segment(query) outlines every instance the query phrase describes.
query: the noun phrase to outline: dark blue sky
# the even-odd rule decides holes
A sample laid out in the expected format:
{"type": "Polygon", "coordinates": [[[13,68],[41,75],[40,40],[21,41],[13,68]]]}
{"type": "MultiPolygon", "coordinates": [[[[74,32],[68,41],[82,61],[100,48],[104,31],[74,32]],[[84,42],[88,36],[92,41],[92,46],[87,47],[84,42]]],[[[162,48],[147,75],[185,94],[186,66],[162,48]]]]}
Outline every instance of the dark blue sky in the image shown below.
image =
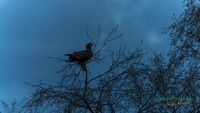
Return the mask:
{"type": "Polygon", "coordinates": [[[145,51],[154,50],[166,53],[169,48],[169,37],[166,35],[161,35],[162,30],[163,27],[167,27],[172,21],[164,16],[169,16],[173,13],[180,14],[182,7],[181,0],[0,0],[0,76],[0,99],[8,101],[15,99],[19,100],[32,91],[28,86],[24,85],[24,82],[37,83],[39,79],[45,82],[53,83],[60,76],[55,72],[59,70],[59,64],[48,59],[47,56],[52,56],[64,58],[63,54],[74,50],[78,50],[82,48],[88,40],[85,35],[86,27],[88,25],[93,35],[97,25],[97,24],[101,24],[103,32],[107,32],[116,24],[120,24],[120,32],[124,34],[123,39],[116,41],[112,45],[111,49],[114,49],[125,46],[130,50],[134,50],[142,38],[144,41],[143,46],[145,51]]]}

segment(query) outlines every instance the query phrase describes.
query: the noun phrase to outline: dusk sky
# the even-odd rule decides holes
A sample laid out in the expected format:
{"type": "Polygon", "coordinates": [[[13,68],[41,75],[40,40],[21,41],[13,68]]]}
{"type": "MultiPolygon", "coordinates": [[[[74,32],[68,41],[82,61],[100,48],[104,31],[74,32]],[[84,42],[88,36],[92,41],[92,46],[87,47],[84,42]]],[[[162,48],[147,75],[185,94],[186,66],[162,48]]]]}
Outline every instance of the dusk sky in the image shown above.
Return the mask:
{"type": "Polygon", "coordinates": [[[56,83],[60,75],[56,73],[60,68],[59,63],[58,63],[46,58],[49,56],[63,58],[65,53],[83,48],[88,41],[86,34],[86,26],[88,26],[92,34],[95,34],[96,26],[100,24],[103,32],[108,33],[114,25],[119,24],[120,27],[119,32],[124,34],[123,38],[115,41],[112,45],[111,49],[119,49],[119,47],[127,47],[130,51],[135,49],[139,44],[142,39],[144,41],[143,45],[145,52],[149,52],[148,55],[153,50],[160,52],[167,53],[170,44],[168,35],[166,34],[162,35],[163,28],[169,26],[172,21],[166,16],[170,16],[174,13],[179,14],[183,11],[181,0],[0,0],[0,100],[12,101],[13,99],[19,100],[31,94],[32,89],[23,83],[23,82],[38,83],[40,79],[42,82],[51,83],[56,83]]]}

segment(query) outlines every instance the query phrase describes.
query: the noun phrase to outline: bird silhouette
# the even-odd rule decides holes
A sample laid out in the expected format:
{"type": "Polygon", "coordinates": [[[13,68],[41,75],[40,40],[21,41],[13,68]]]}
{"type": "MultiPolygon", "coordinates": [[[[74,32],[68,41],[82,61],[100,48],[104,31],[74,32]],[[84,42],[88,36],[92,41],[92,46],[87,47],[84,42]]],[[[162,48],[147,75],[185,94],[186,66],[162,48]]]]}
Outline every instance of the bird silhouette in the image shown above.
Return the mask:
{"type": "Polygon", "coordinates": [[[86,66],[87,61],[91,59],[93,55],[92,48],[93,44],[91,43],[87,43],[86,48],[85,46],[85,50],[75,52],[71,53],[65,54],[65,56],[68,56],[68,60],[65,61],[67,62],[76,62],[81,66],[84,71],[87,71],[86,66]]]}

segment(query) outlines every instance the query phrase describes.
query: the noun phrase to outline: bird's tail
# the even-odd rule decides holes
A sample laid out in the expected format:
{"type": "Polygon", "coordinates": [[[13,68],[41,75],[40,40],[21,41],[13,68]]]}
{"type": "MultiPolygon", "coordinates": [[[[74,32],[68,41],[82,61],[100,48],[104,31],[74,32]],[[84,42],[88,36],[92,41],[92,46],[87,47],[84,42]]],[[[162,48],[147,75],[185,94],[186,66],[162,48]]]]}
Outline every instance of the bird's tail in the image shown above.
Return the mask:
{"type": "Polygon", "coordinates": [[[72,54],[65,54],[65,56],[68,56],[68,60],[65,60],[65,62],[72,62],[72,54]]]}

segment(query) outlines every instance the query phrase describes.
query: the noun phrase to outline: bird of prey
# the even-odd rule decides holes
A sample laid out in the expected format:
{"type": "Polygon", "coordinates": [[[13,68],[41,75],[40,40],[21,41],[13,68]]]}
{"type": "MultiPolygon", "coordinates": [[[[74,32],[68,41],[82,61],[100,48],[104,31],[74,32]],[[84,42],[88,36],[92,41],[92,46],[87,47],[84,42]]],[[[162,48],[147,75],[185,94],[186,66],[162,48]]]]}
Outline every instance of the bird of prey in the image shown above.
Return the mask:
{"type": "Polygon", "coordinates": [[[66,57],[67,55],[69,59],[65,62],[76,62],[81,66],[84,71],[87,71],[86,66],[87,61],[91,59],[93,55],[92,48],[93,44],[92,43],[88,43],[86,46],[85,50],[75,52],[67,54],[65,54],[66,57]]]}

